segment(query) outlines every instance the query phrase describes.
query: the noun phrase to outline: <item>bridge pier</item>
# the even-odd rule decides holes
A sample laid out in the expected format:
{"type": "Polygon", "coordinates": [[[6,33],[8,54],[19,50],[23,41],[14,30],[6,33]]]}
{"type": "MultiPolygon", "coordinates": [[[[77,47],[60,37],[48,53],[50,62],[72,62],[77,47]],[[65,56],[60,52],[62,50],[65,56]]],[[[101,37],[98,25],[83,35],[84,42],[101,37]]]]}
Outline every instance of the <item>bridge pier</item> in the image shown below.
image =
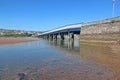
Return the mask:
{"type": "Polygon", "coordinates": [[[74,40],[74,33],[71,33],[71,39],[74,40]]]}
{"type": "Polygon", "coordinates": [[[54,40],[57,40],[57,37],[59,36],[55,35],[54,36],[54,40]]]}
{"type": "Polygon", "coordinates": [[[60,35],[61,40],[62,40],[66,39],[64,38],[64,34],[62,32],[60,35]]]}
{"type": "Polygon", "coordinates": [[[52,40],[53,40],[53,35],[49,35],[49,39],[52,40]]]}
{"type": "Polygon", "coordinates": [[[70,40],[70,32],[68,32],[68,40],[70,40]]]}
{"type": "Polygon", "coordinates": [[[60,40],[61,38],[61,36],[59,32],[58,37],[60,40]]]}
{"type": "Polygon", "coordinates": [[[74,33],[72,33],[68,32],[68,39],[70,40],[74,40],[74,33]]]}

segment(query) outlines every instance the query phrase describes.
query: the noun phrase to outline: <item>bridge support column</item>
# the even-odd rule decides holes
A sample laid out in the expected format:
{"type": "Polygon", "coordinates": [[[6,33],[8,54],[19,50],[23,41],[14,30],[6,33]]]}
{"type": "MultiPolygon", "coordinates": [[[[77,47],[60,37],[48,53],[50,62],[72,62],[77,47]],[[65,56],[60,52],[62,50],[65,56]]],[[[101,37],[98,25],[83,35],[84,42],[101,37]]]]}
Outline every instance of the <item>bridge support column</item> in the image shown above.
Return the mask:
{"type": "Polygon", "coordinates": [[[61,33],[57,34],[57,39],[60,39],[60,34],[61,33]]]}
{"type": "Polygon", "coordinates": [[[52,36],[54,37],[54,40],[57,40],[57,35],[52,36]]]}
{"type": "Polygon", "coordinates": [[[60,35],[61,40],[64,40],[64,34],[62,32],[60,35]]]}
{"type": "Polygon", "coordinates": [[[68,40],[70,40],[70,32],[68,32],[68,40]]]}
{"type": "Polygon", "coordinates": [[[74,40],[74,33],[69,33],[68,31],[68,40],[74,40]]]}
{"type": "Polygon", "coordinates": [[[51,37],[50,36],[49,34],[49,41],[51,37]]]}
{"type": "Polygon", "coordinates": [[[52,40],[53,39],[53,35],[49,35],[49,40],[52,40]]]}
{"type": "Polygon", "coordinates": [[[50,37],[52,36],[48,35],[49,36],[49,40],[52,38],[50,37]]]}
{"type": "Polygon", "coordinates": [[[71,39],[74,40],[74,33],[71,33],[71,39]]]}

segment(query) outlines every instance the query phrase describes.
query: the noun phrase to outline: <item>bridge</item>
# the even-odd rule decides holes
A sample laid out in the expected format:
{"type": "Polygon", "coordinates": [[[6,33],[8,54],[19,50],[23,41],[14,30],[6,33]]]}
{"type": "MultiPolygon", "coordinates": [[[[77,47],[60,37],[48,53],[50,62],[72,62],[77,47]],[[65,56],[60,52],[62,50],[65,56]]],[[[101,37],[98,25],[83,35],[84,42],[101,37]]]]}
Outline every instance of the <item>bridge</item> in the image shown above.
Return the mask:
{"type": "Polygon", "coordinates": [[[71,24],[73,25],[68,25],[58,28],[51,30],[45,32],[39,35],[41,37],[47,39],[53,39],[57,40],[58,38],[62,40],[64,40],[66,38],[70,39],[74,39],[74,35],[77,35],[75,34],[79,35],[80,33],[82,24],[71,24]]]}

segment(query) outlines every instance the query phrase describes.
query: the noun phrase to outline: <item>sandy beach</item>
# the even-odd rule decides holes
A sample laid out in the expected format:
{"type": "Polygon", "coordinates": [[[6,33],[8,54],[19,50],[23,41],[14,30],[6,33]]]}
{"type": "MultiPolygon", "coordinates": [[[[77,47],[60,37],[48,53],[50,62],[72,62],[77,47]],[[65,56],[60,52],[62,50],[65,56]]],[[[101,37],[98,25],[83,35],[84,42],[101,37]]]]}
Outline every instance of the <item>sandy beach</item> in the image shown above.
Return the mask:
{"type": "Polygon", "coordinates": [[[4,38],[6,37],[2,38],[1,36],[0,40],[0,44],[14,44],[19,43],[28,42],[35,41],[35,39],[29,38],[4,38]]]}

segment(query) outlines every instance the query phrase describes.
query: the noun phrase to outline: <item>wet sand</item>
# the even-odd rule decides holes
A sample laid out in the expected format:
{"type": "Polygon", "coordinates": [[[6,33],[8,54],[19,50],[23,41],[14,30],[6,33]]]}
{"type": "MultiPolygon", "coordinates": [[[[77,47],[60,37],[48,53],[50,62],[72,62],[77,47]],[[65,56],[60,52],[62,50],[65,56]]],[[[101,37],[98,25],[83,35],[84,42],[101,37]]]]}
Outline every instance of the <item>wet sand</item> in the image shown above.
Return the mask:
{"type": "Polygon", "coordinates": [[[0,44],[13,44],[20,43],[27,42],[36,41],[34,39],[30,38],[0,38],[0,44]]]}
{"type": "Polygon", "coordinates": [[[81,45],[80,49],[81,53],[81,57],[90,61],[92,61],[96,63],[100,64],[112,69],[114,71],[113,75],[114,73],[114,75],[113,79],[110,80],[120,80],[120,75],[119,77],[120,73],[120,63],[119,65],[120,59],[120,44],[116,41],[117,42],[102,41],[98,42],[100,41],[94,41],[96,40],[88,42],[86,41],[82,41],[81,39],[81,45]]]}

